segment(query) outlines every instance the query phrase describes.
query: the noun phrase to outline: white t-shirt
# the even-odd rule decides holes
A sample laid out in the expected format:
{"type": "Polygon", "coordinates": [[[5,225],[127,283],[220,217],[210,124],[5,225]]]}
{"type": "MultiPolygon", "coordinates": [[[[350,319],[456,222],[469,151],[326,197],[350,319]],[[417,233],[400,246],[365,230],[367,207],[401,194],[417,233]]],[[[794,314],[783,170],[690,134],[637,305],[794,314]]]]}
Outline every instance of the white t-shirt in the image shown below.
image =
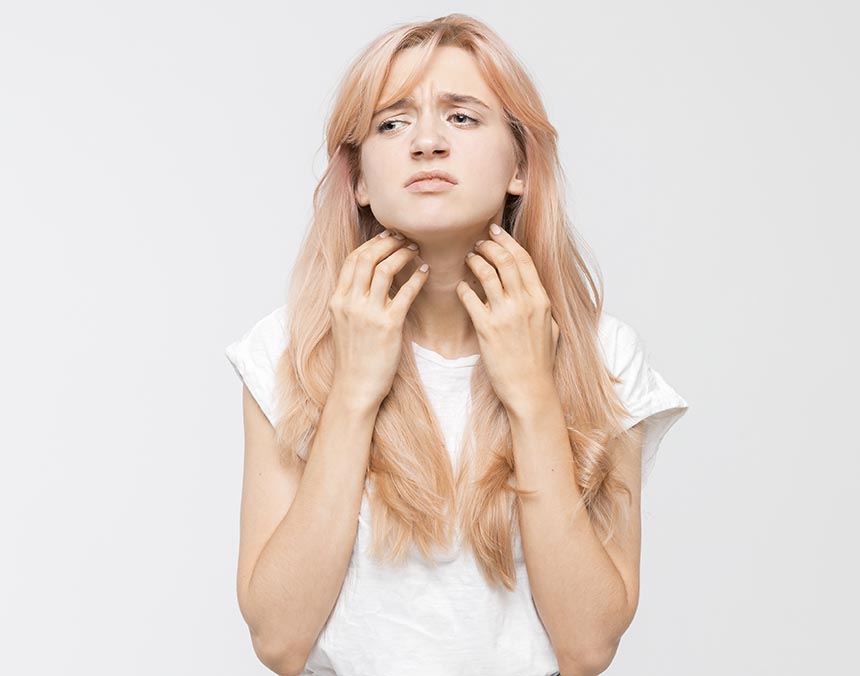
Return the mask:
{"type": "MultiPolygon", "coordinates": [[[[438,558],[436,569],[425,563],[415,548],[406,566],[387,566],[366,555],[372,538],[367,490],[362,498],[354,547],[340,595],[310,654],[303,675],[352,676],[464,676],[479,673],[497,676],[550,676],[559,670],[558,662],[532,599],[518,529],[514,529],[513,547],[517,581],[514,591],[489,587],[469,550],[458,549],[438,558]]],[[[643,486],[652,470],[660,440],[689,406],[649,363],[643,342],[630,326],[604,311],[599,324],[599,339],[608,368],[623,381],[615,387],[631,414],[624,425],[626,429],[646,419],[643,452],[643,486]]],[[[439,421],[455,468],[459,459],[461,438],[471,400],[469,383],[478,354],[449,359],[413,342],[413,349],[422,382],[439,421]]],[[[282,305],[260,320],[224,352],[273,426],[276,422],[274,410],[275,366],[286,345],[286,305],[282,305]]]]}

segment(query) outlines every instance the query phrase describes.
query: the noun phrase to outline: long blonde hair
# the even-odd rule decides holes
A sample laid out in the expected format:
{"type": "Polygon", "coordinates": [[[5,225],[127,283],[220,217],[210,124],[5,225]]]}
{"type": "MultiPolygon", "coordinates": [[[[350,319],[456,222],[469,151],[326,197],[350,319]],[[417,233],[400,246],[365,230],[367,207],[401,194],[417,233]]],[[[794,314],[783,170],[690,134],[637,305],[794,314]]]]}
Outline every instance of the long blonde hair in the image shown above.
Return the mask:
{"type": "MultiPolygon", "coordinates": [[[[334,360],[328,304],[347,254],[382,230],[369,208],[356,205],[355,192],[362,141],[369,135],[372,112],[412,91],[437,46],[460,46],[473,56],[482,75],[500,101],[515,144],[517,160],[527,179],[523,195],[507,195],[502,226],[530,253],[551,302],[560,333],[553,375],[564,409],[578,483],[590,518],[604,545],[610,540],[618,519],[628,519],[630,490],[613,472],[619,453],[632,452],[639,433],[622,430],[621,418],[628,414],[612,385],[617,382],[602,361],[597,333],[603,297],[586,265],[564,207],[564,174],[557,157],[557,131],[549,122],[536,89],[526,71],[502,40],[482,22],[462,14],[452,14],[429,21],[399,25],[370,43],[345,73],[325,130],[329,163],[314,192],[313,216],[291,276],[287,300],[288,324],[287,347],[277,366],[278,412],[277,437],[282,449],[282,463],[306,461],[332,381],[334,360]],[[396,54],[407,47],[421,50],[415,69],[388,102],[377,102],[396,54]]],[[[404,323],[402,357],[389,394],[380,405],[373,433],[367,475],[373,527],[372,554],[395,564],[404,562],[414,544],[431,565],[434,547],[450,548],[457,518],[463,547],[470,547],[488,583],[513,590],[517,581],[511,540],[518,521],[518,496],[530,492],[516,488],[510,423],[480,360],[475,363],[471,383],[472,407],[465,428],[460,468],[453,468],[441,430],[422,385],[411,344],[417,327],[411,312],[404,323]]]]}

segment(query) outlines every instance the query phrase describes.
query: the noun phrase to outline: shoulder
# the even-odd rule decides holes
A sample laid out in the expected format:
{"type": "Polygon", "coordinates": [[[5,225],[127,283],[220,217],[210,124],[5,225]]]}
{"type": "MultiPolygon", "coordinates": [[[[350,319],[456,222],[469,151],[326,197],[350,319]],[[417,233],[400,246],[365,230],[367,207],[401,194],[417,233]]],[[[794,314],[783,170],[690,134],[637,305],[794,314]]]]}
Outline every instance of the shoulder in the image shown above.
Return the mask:
{"type": "Polygon", "coordinates": [[[242,334],[240,338],[227,347],[228,351],[243,347],[252,352],[254,357],[270,357],[274,355],[279,357],[286,345],[287,325],[286,304],[276,308],[258,320],[242,334]]]}
{"type": "Polygon", "coordinates": [[[643,443],[643,482],[651,471],[660,442],[667,432],[684,414],[689,407],[688,403],[655,367],[645,342],[640,335],[630,324],[611,314],[602,313],[599,324],[599,341],[608,368],[620,382],[614,386],[629,414],[624,421],[624,427],[628,428],[645,420],[645,435],[643,443]]]}
{"type": "Polygon", "coordinates": [[[598,333],[599,343],[603,353],[607,367],[617,376],[638,352],[644,352],[644,346],[638,334],[632,326],[613,314],[602,312],[598,324],[598,333]]]}
{"type": "Polygon", "coordinates": [[[259,319],[238,338],[225,348],[225,354],[237,374],[257,401],[271,423],[275,426],[275,374],[277,365],[286,347],[288,323],[286,303],[278,307],[259,319]]]}
{"type": "Polygon", "coordinates": [[[602,313],[599,325],[600,344],[607,366],[613,374],[621,380],[618,388],[626,404],[636,409],[644,405],[671,404],[681,406],[687,405],[665,381],[655,367],[646,342],[634,327],[612,314],[602,313]]]}

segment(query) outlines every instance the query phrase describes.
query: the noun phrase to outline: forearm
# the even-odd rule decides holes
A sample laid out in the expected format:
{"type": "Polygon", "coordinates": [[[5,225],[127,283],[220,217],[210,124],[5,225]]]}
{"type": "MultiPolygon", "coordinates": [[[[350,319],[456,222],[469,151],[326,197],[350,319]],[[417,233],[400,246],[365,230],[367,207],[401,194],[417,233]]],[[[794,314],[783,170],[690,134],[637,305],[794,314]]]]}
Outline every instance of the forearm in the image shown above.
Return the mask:
{"type": "Polygon", "coordinates": [[[268,654],[290,663],[297,661],[310,650],[332,610],[340,592],[353,549],[370,450],[371,439],[379,405],[356,401],[335,386],[327,399],[300,484],[291,506],[260,555],[249,583],[249,605],[254,611],[249,623],[252,632],[268,654]]]}
{"type": "Polygon", "coordinates": [[[543,385],[523,406],[508,408],[513,440],[515,474],[518,488],[537,491],[534,495],[521,497],[519,504],[519,526],[530,586],[536,607],[558,656],[560,665],[572,665],[563,675],[588,672],[573,665],[589,665],[600,662],[608,652],[613,652],[623,620],[626,597],[624,581],[599,539],[591,524],[575,479],[575,470],[562,406],[553,384],[543,385]]]}

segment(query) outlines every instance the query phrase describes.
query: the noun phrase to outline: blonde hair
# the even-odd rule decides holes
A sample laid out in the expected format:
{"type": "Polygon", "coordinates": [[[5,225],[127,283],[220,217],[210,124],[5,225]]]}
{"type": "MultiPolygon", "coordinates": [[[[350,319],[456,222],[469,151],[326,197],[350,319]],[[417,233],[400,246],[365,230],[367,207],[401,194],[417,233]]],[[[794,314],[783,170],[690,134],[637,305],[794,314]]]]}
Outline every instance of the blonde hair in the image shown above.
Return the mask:
{"type": "MultiPolygon", "coordinates": [[[[502,105],[526,184],[522,195],[507,195],[502,225],[530,253],[551,302],[560,333],[553,375],[564,409],[578,484],[591,522],[605,545],[611,538],[618,519],[629,519],[630,490],[613,472],[619,453],[633,452],[638,431],[622,431],[621,418],[628,415],[613,386],[617,381],[602,361],[597,332],[603,297],[586,265],[564,208],[564,175],[557,155],[557,131],[549,122],[535,86],[512,52],[490,28],[472,17],[457,13],[429,21],[398,25],[369,44],[343,76],[326,129],[328,165],[314,192],[313,216],[290,279],[287,304],[289,318],[287,347],[277,366],[279,422],[275,427],[284,462],[306,461],[332,381],[334,360],[328,304],[347,254],[382,230],[369,207],[360,207],[354,199],[362,141],[369,135],[373,111],[412,91],[437,46],[454,46],[467,50],[502,105]],[[408,47],[421,50],[414,70],[389,101],[378,102],[395,54],[408,47]]],[[[466,424],[459,473],[456,477],[442,433],[421,383],[411,343],[417,329],[411,312],[404,323],[402,357],[389,394],[380,405],[373,434],[366,478],[373,488],[369,495],[373,533],[372,554],[395,564],[403,562],[414,544],[432,566],[434,547],[450,548],[456,518],[464,548],[470,548],[488,583],[514,590],[516,579],[511,537],[518,521],[518,496],[530,493],[515,486],[511,429],[504,409],[479,358],[474,367],[471,383],[472,407],[466,424]]]]}

